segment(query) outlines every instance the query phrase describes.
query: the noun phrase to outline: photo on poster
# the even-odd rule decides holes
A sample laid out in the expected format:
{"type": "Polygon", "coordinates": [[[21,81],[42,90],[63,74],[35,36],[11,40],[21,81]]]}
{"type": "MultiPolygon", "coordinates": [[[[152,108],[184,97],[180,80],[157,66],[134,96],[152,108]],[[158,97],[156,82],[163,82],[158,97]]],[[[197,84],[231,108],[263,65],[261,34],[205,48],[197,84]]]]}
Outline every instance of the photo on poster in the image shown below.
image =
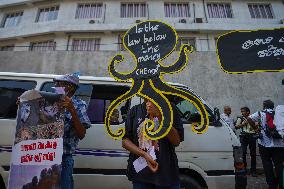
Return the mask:
{"type": "Polygon", "coordinates": [[[18,143],[25,140],[48,139],[57,138],[62,137],[64,132],[62,116],[60,112],[56,103],[51,103],[43,98],[38,98],[40,99],[30,100],[31,101],[21,103],[19,108],[17,122],[15,141],[14,144],[18,143]]]}
{"type": "Polygon", "coordinates": [[[14,165],[11,167],[11,171],[10,173],[11,177],[17,178],[19,179],[10,180],[9,185],[10,188],[17,189],[32,189],[36,188],[47,189],[60,189],[61,187],[60,183],[61,175],[61,165],[55,164],[50,166],[26,165],[14,165]]]}

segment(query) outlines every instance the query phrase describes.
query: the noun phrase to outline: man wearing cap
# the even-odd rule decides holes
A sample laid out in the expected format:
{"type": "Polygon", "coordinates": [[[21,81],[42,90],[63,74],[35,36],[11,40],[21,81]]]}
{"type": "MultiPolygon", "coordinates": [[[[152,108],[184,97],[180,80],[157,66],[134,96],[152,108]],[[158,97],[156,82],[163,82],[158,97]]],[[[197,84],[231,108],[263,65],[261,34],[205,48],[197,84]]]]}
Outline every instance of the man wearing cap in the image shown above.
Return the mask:
{"type": "Polygon", "coordinates": [[[76,146],[78,145],[79,139],[81,140],[85,137],[86,129],[90,128],[91,124],[89,119],[87,115],[87,107],[86,103],[82,100],[78,99],[74,96],[75,92],[79,86],[79,75],[76,73],[72,74],[68,74],[63,76],[60,76],[54,79],[55,87],[60,87],[64,88],[65,94],[66,94],[60,103],[59,106],[65,109],[64,134],[63,139],[63,149],[62,164],[61,181],[62,189],[73,189],[73,175],[72,177],[74,161],[72,156],[75,151],[76,146]]]}

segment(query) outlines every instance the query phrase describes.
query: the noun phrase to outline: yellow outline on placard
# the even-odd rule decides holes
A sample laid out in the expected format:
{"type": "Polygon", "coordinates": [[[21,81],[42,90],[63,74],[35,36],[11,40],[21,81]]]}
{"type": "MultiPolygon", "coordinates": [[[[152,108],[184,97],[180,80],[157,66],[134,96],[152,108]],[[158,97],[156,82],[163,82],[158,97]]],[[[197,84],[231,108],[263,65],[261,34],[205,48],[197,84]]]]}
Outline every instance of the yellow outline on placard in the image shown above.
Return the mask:
{"type": "MultiPolygon", "coordinates": [[[[163,76],[161,75],[168,74],[172,74],[181,72],[184,68],[188,65],[189,57],[190,56],[186,55],[186,63],[183,67],[178,70],[171,72],[166,73],[162,72],[161,73],[160,78],[163,83],[169,87],[188,94],[189,95],[194,97],[194,95],[189,93],[185,91],[183,91],[173,86],[168,85],[167,83],[163,81],[163,76]]],[[[192,125],[192,131],[198,134],[202,134],[206,132],[208,130],[209,122],[208,113],[204,105],[201,100],[197,97],[195,99],[203,106],[205,114],[206,120],[207,118],[208,125],[206,125],[206,128],[201,132],[196,131],[192,125]]],[[[172,95],[174,96],[175,95],[187,100],[188,101],[192,103],[197,109],[200,113],[202,112],[201,111],[199,107],[198,107],[196,103],[189,99],[185,96],[179,94],[168,92],[164,92],[164,91],[161,93],[172,95]]],[[[193,47],[191,46],[190,50],[186,49],[183,49],[186,51],[183,53],[188,53],[188,54],[193,52],[193,47]]],[[[180,48],[181,49],[187,44],[183,44],[180,48]]],[[[179,56],[182,52],[183,51],[179,51],[179,56]]],[[[201,126],[203,122],[204,123],[203,119],[202,119],[201,126]]],[[[176,64],[174,63],[169,66],[166,67],[176,64]]],[[[204,115],[201,114],[203,117],[204,115]]]]}
{"type": "Polygon", "coordinates": [[[224,69],[221,63],[221,62],[218,49],[218,41],[220,37],[233,33],[237,32],[241,32],[245,33],[257,31],[270,30],[277,30],[284,29],[284,27],[279,27],[281,28],[273,28],[265,29],[261,28],[263,29],[249,30],[234,30],[230,32],[223,34],[219,36],[218,37],[216,43],[216,48],[217,62],[223,71],[228,74],[240,74],[251,73],[255,73],[272,72],[284,72],[284,69],[280,70],[258,70],[242,72],[230,72],[224,69]]]}
{"type": "MultiPolygon", "coordinates": [[[[209,122],[208,113],[204,105],[201,100],[197,97],[195,98],[194,94],[191,94],[185,91],[179,89],[166,83],[163,83],[169,87],[176,89],[178,91],[184,92],[185,93],[189,95],[194,97],[201,105],[202,106],[203,106],[205,114],[205,118],[208,120],[208,124],[209,124],[209,122]]],[[[185,96],[177,93],[168,92],[164,91],[162,91],[162,93],[175,96],[178,96],[192,103],[197,109],[200,113],[200,114],[203,118],[204,115],[202,115],[200,109],[197,105],[196,103],[189,99],[185,96]]],[[[208,129],[208,127],[209,125],[206,125],[206,128],[201,132],[197,132],[199,131],[194,130],[193,124],[192,127],[192,131],[198,134],[202,134],[206,132],[208,129]]],[[[203,119],[201,119],[202,120],[201,122],[201,126],[203,122],[204,123],[203,119]]]]}
{"type": "MultiPolygon", "coordinates": [[[[174,47],[173,48],[170,52],[166,54],[163,58],[156,62],[161,66],[159,62],[167,57],[173,52],[176,47],[178,40],[178,36],[176,30],[170,25],[160,20],[147,20],[142,22],[141,22],[132,26],[123,36],[123,45],[125,49],[127,49],[133,58],[136,64],[134,69],[132,71],[126,72],[120,72],[118,73],[125,76],[130,74],[137,69],[138,65],[138,61],[137,61],[136,57],[132,51],[126,46],[125,41],[125,37],[131,29],[142,23],[147,22],[155,22],[162,23],[166,25],[171,28],[174,33],[176,38],[174,47]]],[[[121,82],[126,82],[130,79],[123,80],[122,80],[119,78],[114,76],[110,71],[110,66],[115,56],[121,56],[121,61],[114,61],[114,67],[117,63],[118,64],[124,60],[124,56],[120,53],[118,53],[110,60],[108,68],[108,71],[112,77],[121,82]]],[[[125,128],[121,128],[117,130],[119,131],[117,132],[122,131],[123,133],[121,137],[114,137],[112,136],[107,132],[109,136],[115,139],[119,139],[123,137],[125,133],[125,128]]],[[[167,132],[160,137],[156,138],[158,139],[162,138],[171,130],[169,129],[168,128],[167,132]]],[[[105,116],[105,127],[107,127],[106,123],[107,124],[111,120],[107,120],[105,116]]],[[[132,90],[134,81],[131,77],[130,80],[132,81],[132,86],[129,91],[129,92],[132,90]]],[[[139,90],[138,90],[139,92],[144,85],[144,81],[143,81],[141,86],[139,90]]],[[[170,111],[172,117],[173,113],[170,104],[170,111]]],[[[110,112],[110,116],[113,112],[113,111],[118,105],[113,108],[114,109],[110,112]]],[[[116,100],[120,99],[125,95],[123,95],[116,99],[116,100]]],[[[158,130],[154,132],[154,134],[161,130],[162,129],[158,129],[158,130]]],[[[151,99],[152,102],[155,102],[149,96],[148,99],[151,99]]],[[[140,93],[138,92],[139,95],[143,96],[145,96],[140,93]]],[[[164,115],[160,107],[161,114],[164,115]]],[[[171,128],[172,124],[171,123],[169,128],[171,128]]],[[[148,128],[149,133],[152,133],[148,128]]],[[[162,116],[162,120],[165,118],[162,116]]],[[[149,138],[147,134],[145,136],[149,138]]],[[[135,96],[136,95],[132,95],[131,97],[135,96]]],[[[107,113],[109,110],[110,109],[107,109],[107,113]]]]}
{"type": "MultiPolygon", "coordinates": [[[[186,63],[179,69],[175,71],[169,72],[161,72],[161,75],[168,74],[172,74],[181,72],[188,64],[189,57],[187,55],[186,58],[186,63]]],[[[188,54],[193,52],[193,48],[190,44],[190,49],[189,51],[186,47],[184,50],[185,52],[183,53],[187,54],[186,53],[188,54]]],[[[159,64],[165,68],[169,68],[169,67],[174,65],[176,62],[175,62],[172,64],[168,66],[164,66],[160,64],[161,62],[159,61],[159,64]]],[[[179,48],[182,49],[183,47],[184,46],[188,45],[186,44],[181,44],[183,45],[179,48]]],[[[179,55],[182,53],[181,49],[179,52],[179,55]]],[[[161,76],[160,78],[162,79],[161,76]]],[[[179,57],[181,56],[179,56],[177,56],[179,57]]]]}
{"type": "MultiPolygon", "coordinates": [[[[113,115],[112,114],[114,110],[115,109],[123,102],[128,100],[129,99],[133,97],[142,90],[144,85],[144,81],[142,81],[142,83],[137,93],[135,93],[122,101],[112,108],[112,109],[109,114],[109,115],[113,115]]],[[[132,79],[132,85],[130,89],[124,94],[120,96],[110,104],[107,110],[106,115],[107,115],[109,111],[109,107],[117,101],[122,99],[125,96],[130,93],[134,86],[133,84],[134,82],[132,79]]],[[[111,134],[107,132],[109,136],[115,140],[121,139],[125,134],[125,127],[120,127],[114,135],[118,135],[118,134],[121,130],[122,134],[117,137],[114,137],[110,135],[111,134]]],[[[111,126],[110,121],[110,119],[107,119],[107,116],[105,116],[105,124],[104,124],[106,131],[108,126],[111,126]]],[[[110,131],[112,130],[110,129],[109,129],[110,131]]]]}
{"type": "MultiPolygon", "coordinates": [[[[139,95],[149,100],[155,104],[158,108],[162,115],[162,121],[157,130],[152,132],[154,124],[151,122],[152,126],[147,128],[144,123],[144,135],[148,138],[152,140],[156,140],[160,139],[164,137],[168,134],[172,127],[173,123],[173,111],[170,101],[163,95],[166,94],[175,95],[180,97],[192,103],[198,110],[203,118],[203,114],[201,114],[200,108],[193,101],[182,95],[177,93],[173,93],[164,91],[161,91],[155,87],[151,78],[148,79],[149,83],[153,90],[157,93],[165,100],[168,105],[171,117],[170,119],[171,121],[167,129],[161,136],[152,138],[146,133],[146,129],[150,135],[154,135],[158,133],[163,128],[164,114],[162,109],[157,102],[156,103],[153,99],[146,95],[141,93],[145,83],[143,79],[140,87],[137,92],[120,102],[114,107],[113,106],[109,115],[112,115],[113,112],[122,102],[127,100],[138,94],[139,95]]],[[[118,72],[116,73],[125,76],[129,75],[137,69],[138,65],[138,61],[136,57],[132,51],[126,46],[125,41],[125,36],[128,35],[129,31],[138,25],[147,22],[154,22],[161,23],[171,28],[174,33],[176,39],[173,47],[171,51],[170,51],[157,61],[158,65],[165,68],[168,68],[174,65],[178,60],[169,66],[164,66],[161,61],[168,57],[176,48],[178,41],[179,37],[175,29],[170,25],[160,20],[147,20],[134,25],[123,35],[123,45],[125,49],[127,49],[133,58],[136,64],[134,70],[127,72],[118,72]]],[[[163,74],[170,74],[177,73],[181,71],[188,65],[188,61],[189,57],[188,54],[194,50],[190,44],[190,49],[186,48],[185,47],[183,52],[180,50],[179,55],[182,53],[185,53],[186,63],[180,68],[171,72],[160,72],[159,79],[160,77],[161,82],[170,87],[194,97],[201,105],[204,109],[205,115],[205,119],[206,117],[208,123],[205,129],[201,132],[194,130],[194,122],[192,125],[192,129],[194,133],[201,134],[208,130],[209,121],[208,117],[208,113],[204,105],[200,99],[196,95],[196,97],[192,94],[169,85],[163,81],[163,74]]],[[[110,66],[113,62],[114,69],[116,64],[118,64],[124,60],[124,56],[120,53],[114,56],[109,62],[108,71],[112,77],[119,81],[123,82],[127,82],[131,79],[132,86],[127,93],[119,97],[109,105],[110,108],[113,103],[115,103],[120,100],[132,91],[135,82],[133,78],[127,78],[124,80],[114,76],[110,70],[110,66]],[[113,61],[113,59],[118,56],[121,56],[121,61],[113,61]]],[[[114,135],[121,134],[117,137],[113,137],[107,132],[109,136],[116,140],[122,138],[125,134],[125,127],[123,128],[119,128],[114,135]]],[[[106,130],[108,127],[111,134],[110,120],[105,117],[105,124],[106,130]]],[[[202,118],[201,125],[205,123],[202,118]]],[[[180,49],[183,48],[185,44],[183,44],[180,49]]],[[[108,107],[107,112],[108,116],[109,109],[108,107]]]]}
{"type": "MultiPolygon", "coordinates": [[[[116,77],[111,73],[110,68],[111,62],[113,61],[114,57],[118,56],[119,54],[122,58],[122,60],[120,61],[114,61],[114,67],[117,63],[118,64],[124,60],[124,56],[120,53],[119,53],[114,56],[113,57],[109,62],[108,67],[108,71],[111,76],[116,80],[122,82],[129,82],[127,81],[132,80],[132,85],[133,83],[133,79],[131,78],[124,80],[122,80],[116,77]]],[[[126,76],[127,75],[132,73],[134,71],[130,71],[128,72],[120,72],[119,74],[126,76]]],[[[137,64],[136,67],[134,70],[137,68],[137,64]]]]}
{"type": "MultiPolygon", "coordinates": [[[[152,80],[150,78],[149,83],[150,81],[150,85],[154,91],[158,93],[164,99],[168,105],[171,117],[171,121],[169,125],[170,125],[166,131],[161,136],[157,137],[149,137],[147,134],[145,128],[144,131],[144,135],[148,138],[152,140],[157,140],[165,137],[169,132],[172,126],[173,122],[173,112],[172,107],[168,99],[164,96],[160,90],[156,89],[154,85],[153,84],[152,80]]],[[[164,113],[158,103],[156,102],[150,97],[144,94],[139,93],[139,95],[145,98],[150,100],[151,102],[155,104],[155,105],[159,110],[161,114],[162,119],[160,123],[159,127],[156,131],[152,132],[149,127],[148,129],[145,127],[151,135],[155,135],[157,133],[162,129],[163,125],[164,117],[164,113]]]]}

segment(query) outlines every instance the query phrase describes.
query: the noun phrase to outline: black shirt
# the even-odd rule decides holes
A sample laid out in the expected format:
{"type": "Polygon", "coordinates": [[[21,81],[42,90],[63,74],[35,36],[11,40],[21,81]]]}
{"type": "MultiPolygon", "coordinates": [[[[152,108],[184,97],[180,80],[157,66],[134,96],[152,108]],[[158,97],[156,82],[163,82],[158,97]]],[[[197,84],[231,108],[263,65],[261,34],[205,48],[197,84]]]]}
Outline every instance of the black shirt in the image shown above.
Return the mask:
{"type": "MultiPolygon", "coordinates": [[[[139,156],[134,154],[130,153],[128,161],[127,176],[130,181],[134,181],[155,184],[153,185],[168,187],[179,183],[179,173],[178,162],[177,157],[175,152],[175,148],[166,137],[159,140],[158,141],[159,150],[155,150],[157,161],[159,165],[158,170],[155,174],[147,167],[137,173],[134,168],[133,163],[139,156]]],[[[130,139],[135,145],[139,147],[138,137],[137,130],[139,126],[145,119],[147,115],[145,103],[138,105],[133,107],[128,113],[125,126],[126,132],[124,138],[130,139]]],[[[178,132],[181,140],[183,142],[184,134],[183,126],[179,114],[172,103],[174,115],[173,126],[178,132]]]]}

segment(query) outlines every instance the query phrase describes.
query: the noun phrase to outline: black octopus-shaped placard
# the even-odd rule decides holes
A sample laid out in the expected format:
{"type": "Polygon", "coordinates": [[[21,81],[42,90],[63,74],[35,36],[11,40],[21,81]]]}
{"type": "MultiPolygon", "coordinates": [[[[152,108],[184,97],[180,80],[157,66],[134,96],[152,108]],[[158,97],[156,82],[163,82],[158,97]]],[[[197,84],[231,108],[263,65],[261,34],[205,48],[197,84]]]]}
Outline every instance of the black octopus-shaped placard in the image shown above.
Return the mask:
{"type": "Polygon", "coordinates": [[[108,108],[105,119],[105,126],[108,134],[115,139],[119,139],[123,137],[125,133],[125,128],[120,128],[115,131],[112,130],[110,126],[110,117],[117,106],[136,95],[138,95],[153,102],[159,109],[162,115],[162,119],[159,128],[154,130],[153,124],[150,128],[145,126],[144,133],[149,139],[156,140],[165,137],[171,129],[173,122],[173,112],[171,104],[165,95],[175,95],[193,103],[199,111],[201,117],[201,121],[200,125],[193,123],[192,130],[199,134],[203,133],[207,130],[209,122],[208,118],[208,114],[204,105],[195,94],[189,92],[170,85],[163,81],[163,74],[172,74],[180,71],[187,65],[188,59],[187,53],[192,53],[192,46],[185,44],[181,46],[178,59],[172,64],[165,67],[161,61],[172,53],[176,47],[178,36],[174,28],[167,24],[160,21],[151,21],[153,20],[139,23],[127,31],[123,38],[123,46],[132,54],[137,65],[134,70],[128,73],[121,73],[115,70],[115,65],[123,61],[124,59],[123,55],[119,54],[115,55],[110,62],[109,67],[109,73],[118,81],[127,81],[132,80],[132,86],[130,90],[112,102],[108,108]]]}

